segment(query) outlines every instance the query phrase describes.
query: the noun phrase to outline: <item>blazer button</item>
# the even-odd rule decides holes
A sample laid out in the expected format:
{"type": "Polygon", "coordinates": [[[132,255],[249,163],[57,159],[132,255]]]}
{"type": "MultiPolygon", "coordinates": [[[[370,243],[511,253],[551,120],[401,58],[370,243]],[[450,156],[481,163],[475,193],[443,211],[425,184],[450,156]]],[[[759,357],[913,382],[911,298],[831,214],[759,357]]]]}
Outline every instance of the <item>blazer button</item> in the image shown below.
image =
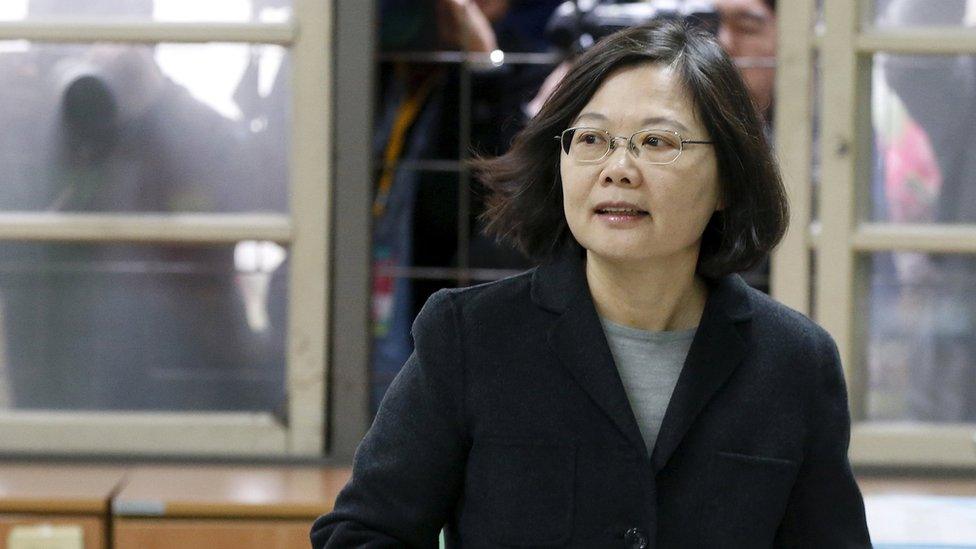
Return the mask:
{"type": "Polygon", "coordinates": [[[647,538],[644,532],[638,528],[631,528],[625,532],[624,537],[625,542],[629,548],[636,549],[646,549],[647,545],[647,538]]]}

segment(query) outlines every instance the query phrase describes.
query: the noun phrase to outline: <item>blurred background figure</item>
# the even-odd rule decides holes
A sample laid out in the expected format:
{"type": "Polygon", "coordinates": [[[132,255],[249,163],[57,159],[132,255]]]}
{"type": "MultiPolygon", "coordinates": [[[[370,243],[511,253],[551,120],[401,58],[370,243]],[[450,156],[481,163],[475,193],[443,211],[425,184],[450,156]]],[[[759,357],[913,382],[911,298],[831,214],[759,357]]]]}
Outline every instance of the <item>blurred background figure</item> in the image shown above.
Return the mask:
{"type": "MultiPolygon", "coordinates": [[[[976,297],[971,290],[976,276],[976,262],[966,255],[898,252],[890,254],[891,269],[887,278],[880,272],[873,281],[877,298],[870,323],[876,343],[869,363],[878,419],[905,419],[936,422],[976,422],[976,297]]],[[[879,57],[876,94],[888,100],[875,102],[878,141],[884,210],[875,213],[876,220],[898,223],[976,224],[976,159],[971,151],[971,132],[976,123],[976,58],[969,56],[919,56],[887,54],[879,57]]],[[[975,26],[976,3],[971,2],[967,19],[967,0],[944,0],[937,2],[893,0],[878,5],[881,26],[975,26]]]]}
{"type": "Polygon", "coordinates": [[[776,64],[777,40],[776,0],[713,0],[720,17],[718,36],[719,41],[736,62],[759,112],[763,114],[769,130],[771,124],[774,106],[775,68],[776,64]]]}
{"type": "Polygon", "coordinates": [[[471,268],[522,269],[529,265],[520,255],[482,236],[477,216],[483,209],[479,188],[461,190],[459,160],[476,152],[501,153],[524,121],[522,107],[533,95],[552,65],[524,65],[489,61],[490,52],[519,53],[547,51],[544,27],[557,1],[481,0],[439,0],[432,2],[383,0],[379,2],[381,55],[374,155],[377,161],[373,238],[373,303],[372,400],[374,408],[413,348],[409,327],[421,304],[437,289],[458,284],[454,273],[471,268]],[[445,57],[444,51],[469,53],[482,56],[464,67],[457,57],[445,57]],[[405,271],[416,267],[434,269],[435,276],[412,277],[405,271]],[[456,227],[466,226],[467,250],[460,250],[456,227]]]}
{"type": "MultiPolygon", "coordinates": [[[[657,18],[681,19],[698,26],[716,35],[725,49],[736,61],[758,110],[770,121],[772,116],[777,46],[775,0],[626,0],[595,2],[570,0],[562,3],[550,22],[547,30],[555,45],[572,57],[600,38],[622,28],[641,24],[657,18]]],[[[541,88],[527,110],[530,115],[535,114],[568,68],[568,62],[560,65],[541,88]]]]}
{"type": "MultiPolygon", "coordinates": [[[[260,194],[249,198],[248,208],[261,209],[284,212],[288,210],[288,194],[284,191],[288,186],[288,154],[291,148],[289,100],[288,91],[292,74],[290,58],[281,47],[261,45],[249,45],[248,62],[232,97],[241,112],[243,125],[250,134],[249,147],[253,152],[252,165],[260,171],[260,176],[251,176],[254,180],[264,182],[248,190],[260,194]]],[[[250,0],[254,20],[271,23],[284,22],[290,17],[292,0],[250,0]]]]}
{"type": "MultiPolygon", "coordinates": [[[[775,97],[775,75],[777,44],[776,0],[713,0],[719,15],[718,40],[734,60],[739,68],[756,107],[763,117],[768,140],[775,148],[775,136],[772,129],[775,97]]],[[[741,274],[748,284],[767,293],[770,289],[770,259],[768,254],[758,265],[741,274]]]]}
{"type": "MultiPolygon", "coordinates": [[[[117,410],[270,410],[284,404],[283,305],[272,303],[266,287],[262,297],[244,282],[255,271],[273,272],[284,259],[281,249],[260,247],[235,253],[234,246],[194,246],[7,243],[0,254],[0,296],[2,300],[6,367],[14,409],[117,410]]],[[[1,153],[6,175],[3,209],[60,212],[147,213],[282,210],[285,184],[269,193],[248,127],[201,102],[160,70],[153,45],[105,44],[86,46],[32,44],[24,50],[0,55],[4,92],[27,100],[23,103],[6,101],[0,116],[8,139],[1,153]]],[[[109,17],[153,18],[153,0],[105,0],[80,3],[69,0],[31,0],[28,10],[30,18],[109,17]]]]}

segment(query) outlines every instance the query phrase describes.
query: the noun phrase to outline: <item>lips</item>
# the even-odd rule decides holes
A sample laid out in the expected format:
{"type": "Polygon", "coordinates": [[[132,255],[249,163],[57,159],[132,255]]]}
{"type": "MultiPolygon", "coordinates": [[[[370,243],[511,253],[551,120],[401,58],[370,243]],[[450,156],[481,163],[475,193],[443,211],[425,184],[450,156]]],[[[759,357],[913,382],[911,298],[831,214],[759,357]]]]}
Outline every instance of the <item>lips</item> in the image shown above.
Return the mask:
{"type": "Polygon", "coordinates": [[[635,204],[627,202],[618,201],[614,202],[603,202],[598,204],[594,209],[595,213],[602,215],[639,216],[649,215],[649,212],[635,204]]]}

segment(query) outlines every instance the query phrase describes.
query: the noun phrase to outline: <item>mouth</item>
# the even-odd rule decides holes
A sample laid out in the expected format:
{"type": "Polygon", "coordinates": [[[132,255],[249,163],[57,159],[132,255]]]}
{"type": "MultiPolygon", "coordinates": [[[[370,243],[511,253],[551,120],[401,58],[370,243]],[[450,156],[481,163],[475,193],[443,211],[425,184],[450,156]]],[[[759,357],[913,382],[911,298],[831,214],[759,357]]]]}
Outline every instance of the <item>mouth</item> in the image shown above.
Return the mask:
{"type": "Polygon", "coordinates": [[[617,202],[615,203],[602,203],[597,205],[594,211],[597,215],[604,216],[613,217],[636,218],[648,216],[650,215],[648,211],[643,209],[632,203],[617,202]]]}

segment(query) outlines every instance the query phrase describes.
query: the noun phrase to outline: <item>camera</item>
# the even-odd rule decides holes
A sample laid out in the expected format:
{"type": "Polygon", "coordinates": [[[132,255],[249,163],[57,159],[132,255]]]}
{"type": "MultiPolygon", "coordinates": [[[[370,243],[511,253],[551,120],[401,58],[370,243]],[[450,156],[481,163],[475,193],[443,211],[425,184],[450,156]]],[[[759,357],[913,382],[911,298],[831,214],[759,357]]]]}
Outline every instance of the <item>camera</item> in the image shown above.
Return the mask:
{"type": "Polygon", "coordinates": [[[571,0],[563,3],[554,11],[547,24],[546,33],[552,44],[569,54],[581,53],[598,40],[622,29],[649,23],[655,20],[680,20],[715,35],[718,31],[719,15],[711,0],[662,0],[627,2],[618,2],[610,0],[571,0]]]}

